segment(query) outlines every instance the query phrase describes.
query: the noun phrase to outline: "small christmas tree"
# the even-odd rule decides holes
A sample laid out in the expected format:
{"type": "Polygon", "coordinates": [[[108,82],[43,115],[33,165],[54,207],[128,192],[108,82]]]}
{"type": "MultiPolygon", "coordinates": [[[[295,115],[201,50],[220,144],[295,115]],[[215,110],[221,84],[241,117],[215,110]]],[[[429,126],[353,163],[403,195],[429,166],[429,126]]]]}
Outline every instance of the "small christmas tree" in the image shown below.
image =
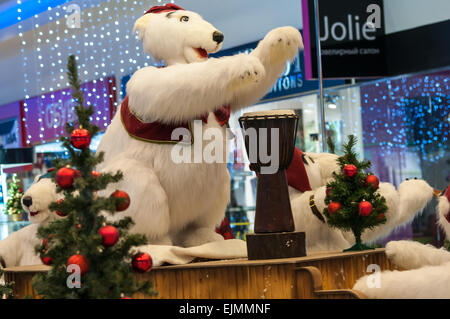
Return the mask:
{"type": "Polygon", "coordinates": [[[343,145],[344,155],[338,158],[338,162],[341,169],[339,174],[333,173],[334,180],[327,184],[327,195],[324,202],[329,206],[323,210],[327,219],[328,225],[347,231],[352,231],[355,237],[356,245],[344,251],[372,249],[361,242],[361,236],[365,229],[369,229],[386,222],[385,213],[387,209],[385,198],[376,192],[378,188],[379,180],[375,175],[365,173],[364,170],[369,169],[371,165],[370,161],[358,161],[357,156],[353,149],[356,144],[356,138],[350,134],[348,143],[343,145]]]}
{"type": "Polygon", "coordinates": [[[53,203],[49,206],[57,215],[66,217],[52,222],[47,226],[38,228],[38,236],[43,239],[42,244],[37,246],[36,250],[44,264],[53,266],[49,272],[36,275],[32,283],[37,293],[45,298],[128,298],[139,292],[150,295],[154,293],[149,282],[135,283],[133,271],[144,272],[149,271],[152,265],[151,257],[146,253],[134,253],[132,247],[146,244],[145,237],[137,234],[129,235],[128,230],[133,224],[132,219],[127,217],[111,224],[100,212],[106,211],[112,213],[125,210],[130,203],[130,199],[125,192],[118,190],[106,198],[97,196],[97,191],[105,189],[109,183],[122,180],[122,173],[109,174],[95,172],[93,168],[103,160],[103,153],[95,155],[89,150],[90,139],[100,130],[89,122],[90,117],[94,111],[92,106],[84,107],[84,99],[81,90],[74,56],[70,56],[68,62],[68,75],[72,90],[72,95],[76,104],[75,108],[79,123],[77,129],[73,123],[68,123],[65,128],[70,137],[62,137],[61,141],[70,155],[68,160],[58,159],[53,162],[56,169],[51,173],[57,185],[57,191],[64,193],[64,199],[53,203]]]}
{"type": "Polygon", "coordinates": [[[8,215],[20,215],[23,213],[23,209],[21,204],[21,200],[23,195],[23,193],[20,187],[20,182],[17,178],[16,174],[13,174],[12,178],[12,182],[9,184],[8,197],[8,198],[5,209],[5,213],[8,215]]]}
{"type": "Polygon", "coordinates": [[[14,282],[4,283],[2,283],[3,270],[0,267],[0,299],[4,298],[4,297],[8,298],[12,298],[13,296],[13,290],[14,282]]]}

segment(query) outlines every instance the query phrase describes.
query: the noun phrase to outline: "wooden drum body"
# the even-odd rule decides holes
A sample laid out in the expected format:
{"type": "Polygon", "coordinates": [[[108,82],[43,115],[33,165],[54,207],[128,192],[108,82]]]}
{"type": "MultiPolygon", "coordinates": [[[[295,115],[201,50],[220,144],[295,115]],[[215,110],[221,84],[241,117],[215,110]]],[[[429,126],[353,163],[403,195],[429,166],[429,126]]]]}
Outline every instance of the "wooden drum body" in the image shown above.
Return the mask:
{"type": "Polygon", "coordinates": [[[257,192],[254,234],[247,235],[248,259],[261,259],[295,257],[305,256],[304,233],[296,233],[290,203],[286,174],[286,170],[290,164],[294,153],[298,116],[291,110],[270,111],[247,113],[239,118],[240,126],[245,130],[244,134],[245,144],[251,167],[258,174],[257,192]]]}

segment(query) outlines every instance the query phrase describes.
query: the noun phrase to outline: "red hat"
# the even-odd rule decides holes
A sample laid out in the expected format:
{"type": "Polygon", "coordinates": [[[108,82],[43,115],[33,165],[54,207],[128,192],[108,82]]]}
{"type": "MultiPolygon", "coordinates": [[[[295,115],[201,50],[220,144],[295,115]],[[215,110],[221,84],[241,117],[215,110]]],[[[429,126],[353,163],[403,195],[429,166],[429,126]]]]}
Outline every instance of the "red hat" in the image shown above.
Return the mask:
{"type": "Polygon", "coordinates": [[[170,3],[163,6],[154,6],[148,10],[145,14],[150,13],[160,13],[179,10],[184,10],[183,8],[174,4],[170,3]]]}

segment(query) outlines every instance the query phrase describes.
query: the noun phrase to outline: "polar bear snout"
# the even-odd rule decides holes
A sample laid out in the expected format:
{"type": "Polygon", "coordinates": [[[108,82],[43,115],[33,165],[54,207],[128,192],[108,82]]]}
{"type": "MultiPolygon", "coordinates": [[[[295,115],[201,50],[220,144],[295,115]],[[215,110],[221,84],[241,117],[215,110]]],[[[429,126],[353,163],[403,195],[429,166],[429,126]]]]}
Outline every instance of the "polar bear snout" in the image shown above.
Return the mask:
{"type": "Polygon", "coordinates": [[[222,43],[224,39],[224,37],[223,33],[222,33],[218,31],[214,31],[213,34],[213,41],[214,41],[218,44],[222,43]]]}
{"type": "Polygon", "coordinates": [[[30,207],[32,204],[33,203],[32,198],[31,196],[24,196],[22,199],[22,205],[28,207],[30,207]]]}

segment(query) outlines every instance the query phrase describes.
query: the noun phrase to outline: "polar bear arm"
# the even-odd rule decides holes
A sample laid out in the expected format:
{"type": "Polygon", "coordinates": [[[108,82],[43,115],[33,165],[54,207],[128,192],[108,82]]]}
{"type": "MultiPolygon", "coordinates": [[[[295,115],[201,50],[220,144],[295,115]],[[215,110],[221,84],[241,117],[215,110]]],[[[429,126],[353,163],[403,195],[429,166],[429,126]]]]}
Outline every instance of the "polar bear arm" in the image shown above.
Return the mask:
{"type": "Polygon", "coordinates": [[[127,93],[129,97],[129,105],[134,114],[146,122],[155,121],[166,123],[175,123],[189,121],[204,115],[230,103],[233,96],[233,90],[237,87],[245,86],[247,82],[254,82],[265,74],[264,68],[258,59],[244,54],[234,56],[218,58],[211,58],[203,62],[184,64],[177,64],[164,68],[145,67],[139,70],[133,75],[127,85],[127,93]]]}
{"type": "Polygon", "coordinates": [[[405,269],[414,269],[429,265],[439,265],[450,261],[450,252],[443,249],[439,249],[430,245],[424,245],[418,242],[412,241],[403,240],[399,241],[391,241],[386,246],[386,254],[391,261],[398,266],[405,269]]]}
{"type": "Polygon", "coordinates": [[[418,269],[403,271],[384,271],[380,273],[365,276],[359,279],[352,288],[361,292],[369,298],[386,299],[392,299],[441,298],[450,298],[450,274],[448,270],[450,269],[450,262],[439,266],[430,266],[418,269]]]}
{"type": "Polygon", "coordinates": [[[433,194],[433,189],[424,180],[409,180],[401,183],[399,186],[397,191],[393,185],[389,183],[380,183],[378,192],[385,198],[388,209],[385,213],[387,222],[364,232],[362,236],[363,241],[370,243],[378,239],[385,237],[390,234],[392,230],[401,226],[410,221],[420,213],[426,205],[432,198],[433,194]]]}
{"type": "Polygon", "coordinates": [[[166,240],[168,234],[170,223],[168,201],[166,193],[162,187],[158,178],[153,169],[144,163],[130,157],[124,152],[113,158],[109,164],[101,171],[106,172],[111,172],[122,171],[124,178],[120,181],[116,183],[108,185],[107,189],[99,192],[99,196],[109,196],[114,190],[119,189],[127,192],[130,197],[130,205],[125,211],[111,215],[105,213],[105,217],[109,220],[117,220],[127,216],[131,217],[135,223],[131,230],[132,233],[138,233],[146,235],[150,243],[154,244],[163,242],[168,243],[166,240]]]}
{"type": "Polygon", "coordinates": [[[299,31],[292,27],[281,27],[270,31],[258,45],[249,55],[259,58],[265,69],[265,76],[256,83],[235,92],[234,102],[230,106],[234,110],[251,105],[259,101],[270,89],[275,83],[286,67],[286,61],[292,61],[296,56],[299,49],[303,49],[303,42],[299,31]]]}

